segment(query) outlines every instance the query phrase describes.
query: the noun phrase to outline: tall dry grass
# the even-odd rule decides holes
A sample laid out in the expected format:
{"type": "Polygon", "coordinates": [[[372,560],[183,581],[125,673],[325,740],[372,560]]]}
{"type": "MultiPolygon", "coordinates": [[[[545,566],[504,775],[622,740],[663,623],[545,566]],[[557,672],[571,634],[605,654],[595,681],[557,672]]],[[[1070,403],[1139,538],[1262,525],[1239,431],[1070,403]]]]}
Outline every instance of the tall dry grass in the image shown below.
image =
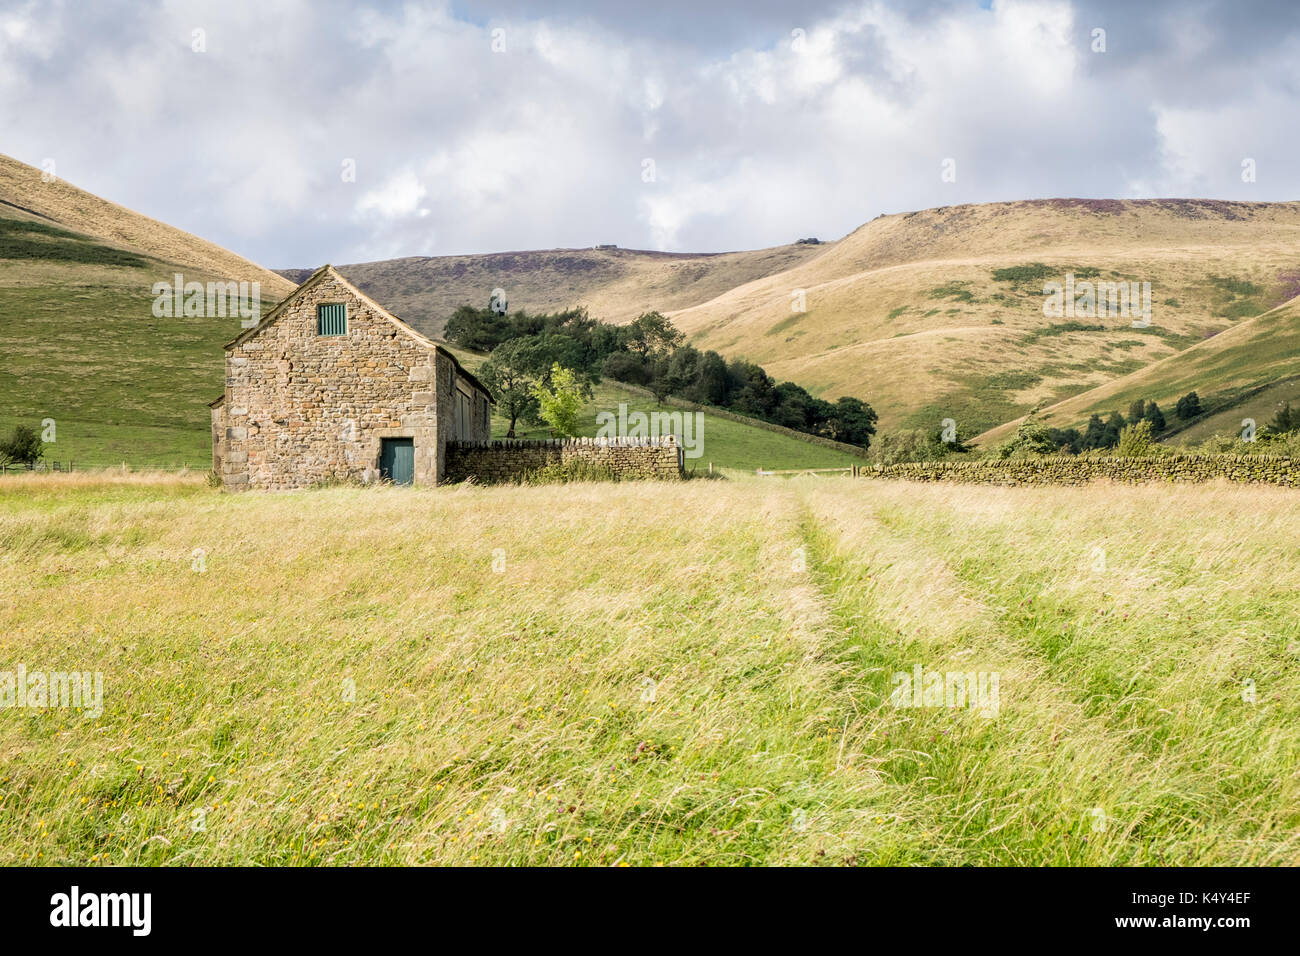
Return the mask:
{"type": "Polygon", "coordinates": [[[819,479],[415,490],[342,488],[275,495],[218,495],[195,478],[148,480],[69,475],[0,482],[0,669],[101,671],[104,714],[92,719],[71,708],[0,709],[0,863],[223,864],[1294,863],[1297,855],[1296,594],[1292,492],[1263,488],[996,489],[819,479]],[[898,708],[889,701],[892,675],[917,665],[1000,673],[1000,709],[990,718],[969,707],[898,708]]]}

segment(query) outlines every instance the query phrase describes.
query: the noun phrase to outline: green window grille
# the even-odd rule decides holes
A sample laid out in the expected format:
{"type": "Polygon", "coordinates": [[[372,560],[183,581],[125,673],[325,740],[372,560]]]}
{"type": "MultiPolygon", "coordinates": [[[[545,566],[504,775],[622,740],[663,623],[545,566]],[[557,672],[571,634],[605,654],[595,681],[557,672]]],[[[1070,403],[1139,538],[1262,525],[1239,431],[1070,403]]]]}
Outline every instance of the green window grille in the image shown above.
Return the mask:
{"type": "Polygon", "coordinates": [[[345,304],[323,304],[318,306],[317,334],[323,336],[338,336],[347,334],[347,313],[345,304]]]}

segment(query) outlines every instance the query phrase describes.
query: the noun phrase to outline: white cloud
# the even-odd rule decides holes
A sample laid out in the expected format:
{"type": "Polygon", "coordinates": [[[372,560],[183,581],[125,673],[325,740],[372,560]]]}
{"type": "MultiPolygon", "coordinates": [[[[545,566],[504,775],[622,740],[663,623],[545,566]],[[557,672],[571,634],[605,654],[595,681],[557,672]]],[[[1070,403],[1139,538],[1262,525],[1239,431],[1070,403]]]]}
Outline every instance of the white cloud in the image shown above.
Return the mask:
{"type": "Polygon", "coordinates": [[[1180,194],[1290,198],[1300,189],[1291,126],[1300,84],[1294,16],[1232,44],[1232,10],[1211,4],[1191,27],[1160,7],[998,0],[989,9],[937,0],[929,7],[871,2],[804,7],[795,16],[741,3],[731,13],[683,7],[711,18],[709,28],[649,31],[642,18],[597,5],[562,15],[465,15],[446,3],[372,6],[352,0],[155,0],[154,4],[104,0],[93,5],[11,5],[0,12],[0,121],[7,151],[31,163],[55,156],[61,173],[75,183],[277,267],[388,256],[617,243],[626,247],[722,250],[841,235],[879,213],[971,201],[1058,195],[1180,194]],[[1241,157],[1256,157],[1261,177],[1250,191],[1238,181],[1241,157]],[[1108,27],[1108,53],[1090,52],[1090,29],[1108,27]],[[194,27],[206,29],[208,52],[189,49],[194,27]],[[340,181],[343,159],[356,159],[357,182],[340,181]],[[956,183],[939,178],[944,158],[956,161],[956,183]],[[641,180],[644,158],[656,162],[655,182],[641,180]],[[491,51],[495,29],[505,30],[505,53],[491,51]]]}
{"type": "Polygon", "coordinates": [[[408,170],[390,177],[381,187],[364,193],[357,204],[357,211],[363,215],[372,214],[381,218],[391,219],[415,215],[421,209],[421,203],[427,195],[427,190],[416,174],[408,170]]]}

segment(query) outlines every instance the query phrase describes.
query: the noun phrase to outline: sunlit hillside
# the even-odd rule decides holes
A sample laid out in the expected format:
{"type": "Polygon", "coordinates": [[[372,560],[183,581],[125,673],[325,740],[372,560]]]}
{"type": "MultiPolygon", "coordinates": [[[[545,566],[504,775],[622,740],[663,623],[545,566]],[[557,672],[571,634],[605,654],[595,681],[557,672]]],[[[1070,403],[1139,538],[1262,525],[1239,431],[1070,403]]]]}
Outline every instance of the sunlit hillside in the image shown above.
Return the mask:
{"type": "MultiPolygon", "coordinates": [[[[1297,379],[1300,374],[1300,300],[1292,300],[1258,317],[1240,321],[1231,328],[1155,364],[1041,410],[1038,417],[1047,424],[1059,427],[1075,426],[1095,412],[1105,416],[1116,409],[1122,412],[1136,399],[1156,400],[1163,408],[1172,408],[1179,397],[1195,390],[1211,412],[1221,405],[1224,409],[1195,424],[1182,439],[1203,438],[1215,432],[1238,432],[1244,417],[1252,417],[1262,427],[1282,403],[1298,398],[1297,379]]],[[[1005,438],[1016,426],[1013,421],[988,432],[980,442],[993,444],[1005,438]]]]}
{"type": "MultiPolygon", "coordinates": [[[[43,178],[43,170],[0,154],[0,213],[26,212],[39,220],[135,253],[196,273],[195,277],[213,277],[261,283],[263,297],[274,304],[292,290],[294,283],[217,245],[87,192],[56,176],[43,178]]],[[[4,278],[7,283],[15,280],[12,274],[4,278]]],[[[39,272],[31,281],[40,282],[39,272]]]]}
{"type": "Polygon", "coordinates": [[[1235,203],[1193,200],[1118,201],[1044,200],[942,208],[877,218],[808,261],[783,273],[744,284],[706,303],[672,314],[695,344],[757,361],[779,378],[794,380],[829,397],[852,393],[873,403],[885,426],[932,424],[951,416],[971,434],[1147,366],[1269,309],[1300,291],[1300,203],[1235,203]],[[1045,317],[1042,306],[1044,281],[1063,281],[1071,271],[1081,279],[1151,283],[1151,326],[1135,329],[1131,317],[1045,317]],[[807,311],[792,310],[801,289],[807,311]]]}
{"type": "Polygon", "coordinates": [[[76,467],[117,464],[208,467],[212,458],[207,403],[221,390],[223,347],[240,329],[240,317],[155,316],[153,286],[182,274],[187,282],[238,281],[261,282],[261,309],[264,314],[293,286],[288,281],[217,246],[92,195],[59,180],[44,183],[41,170],[0,156],[0,365],[0,431],[7,435],[16,423],[40,428],[47,419],[54,423],[53,439],[46,447],[46,460],[76,467]]]}

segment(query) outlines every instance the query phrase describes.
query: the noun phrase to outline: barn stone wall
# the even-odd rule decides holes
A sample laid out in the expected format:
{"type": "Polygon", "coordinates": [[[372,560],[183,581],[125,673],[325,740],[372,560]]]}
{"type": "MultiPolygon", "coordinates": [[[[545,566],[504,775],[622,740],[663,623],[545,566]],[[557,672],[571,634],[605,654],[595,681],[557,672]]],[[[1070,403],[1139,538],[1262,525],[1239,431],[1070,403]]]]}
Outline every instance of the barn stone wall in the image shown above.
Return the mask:
{"type": "Polygon", "coordinates": [[[460,481],[471,479],[485,483],[517,481],[545,467],[581,462],[608,469],[620,478],[659,479],[680,479],[683,475],[683,450],[673,435],[660,438],[635,438],[471,441],[447,443],[447,481],[460,481]]]}
{"type": "Polygon", "coordinates": [[[213,447],[213,471],[219,476],[223,475],[223,462],[226,456],[225,443],[227,426],[224,401],[211,406],[211,435],[213,447]]]}
{"type": "MultiPolygon", "coordinates": [[[[300,488],[328,480],[371,480],[377,477],[382,438],[410,437],[414,440],[416,484],[436,484],[444,466],[442,446],[454,433],[455,403],[442,400],[457,388],[456,364],[448,356],[416,339],[357,295],[342,281],[329,274],[293,296],[276,319],[227,349],[225,402],[213,409],[214,428],[223,428],[223,436],[213,446],[223,484],[231,490],[300,488]],[[317,305],[330,303],[347,303],[347,335],[317,336],[317,305]]],[[[489,433],[486,416],[474,415],[471,434],[485,439],[489,433]]]]}
{"type": "Polygon", "coordinates": [[[1150,458],[1095,458],[1053,457],[1038,459],[906,463],[860,468],[859,475],[867,478],[1005,485],[1083,485],[1097,479],[1133,484],[1169,482],[1202,482],[1220,479],[1234,482],[1271,484],[1300,487],[1300,460],[1270,456],[1226,455],[1172,455],[1150,458]]]}

